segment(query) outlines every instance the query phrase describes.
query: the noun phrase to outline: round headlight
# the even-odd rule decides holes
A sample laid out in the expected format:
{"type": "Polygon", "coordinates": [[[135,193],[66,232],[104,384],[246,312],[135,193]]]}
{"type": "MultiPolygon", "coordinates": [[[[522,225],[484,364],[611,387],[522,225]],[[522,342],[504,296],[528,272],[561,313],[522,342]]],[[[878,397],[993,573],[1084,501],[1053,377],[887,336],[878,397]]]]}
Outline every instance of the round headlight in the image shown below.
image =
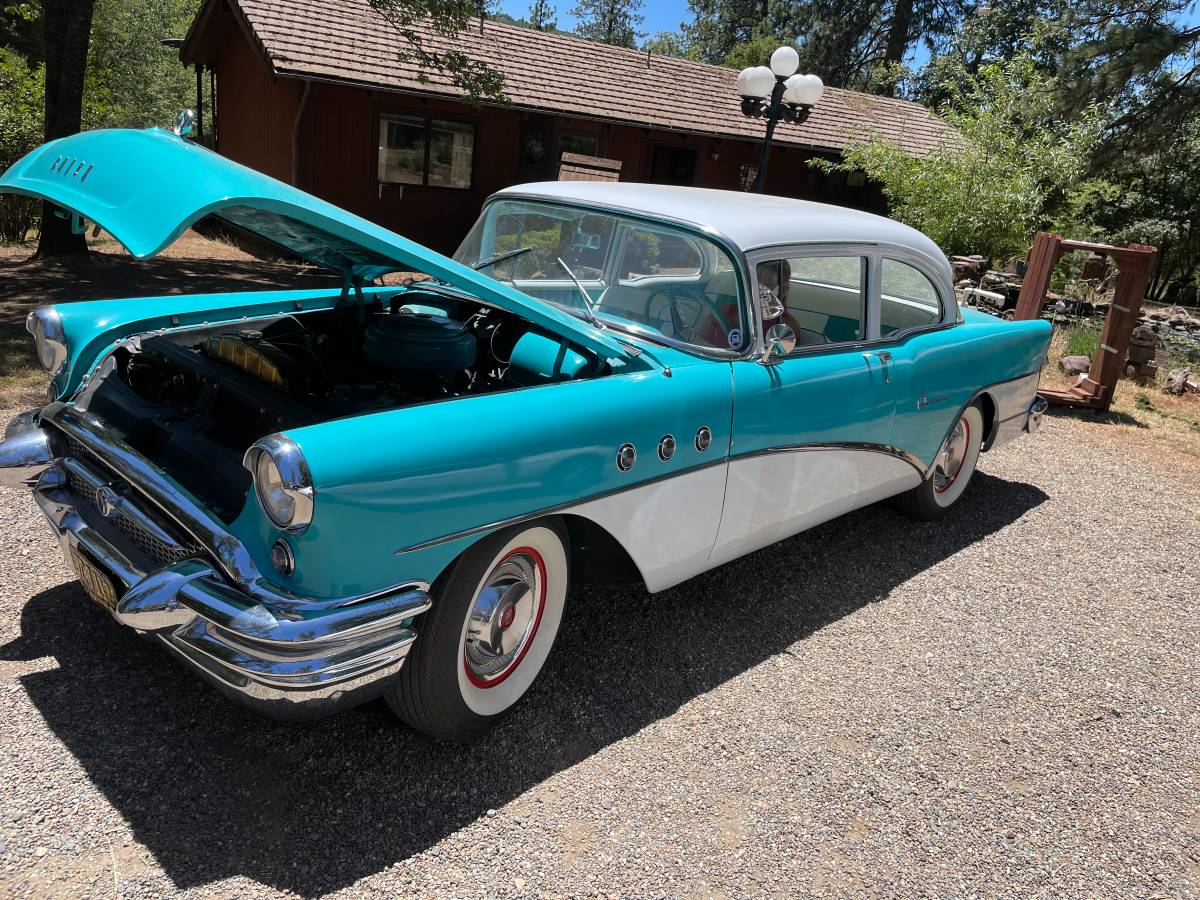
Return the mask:
{"type": "Polygon", "coordinates": [[[26,329],[34,338],[37,357],[40,365],[54,376],[58,374],[67,357],[67,348],[60,315],[54,307],[42,307],[29,313],[26,322],[26,329]]]}
{"type": "Polygon", "coordinates": [[[266,452],[259,452],[256,464],[254,477],[259,497],[265,510],[273,521],[278,525],[285,528],[292,524],[295,511],[295,503],[286,491],[280,471],[273,458],[266,452]]]}
{"type": "Polygon", "coordinates": [[[295,533],[303,531],[312,520],[314,491],[307,465],[297,444],[282,435],[271,435],[252,446],[245,456],[244,465],[252,474],[256,492],[261,506],[273,523],[280,528],[295,533]]]}

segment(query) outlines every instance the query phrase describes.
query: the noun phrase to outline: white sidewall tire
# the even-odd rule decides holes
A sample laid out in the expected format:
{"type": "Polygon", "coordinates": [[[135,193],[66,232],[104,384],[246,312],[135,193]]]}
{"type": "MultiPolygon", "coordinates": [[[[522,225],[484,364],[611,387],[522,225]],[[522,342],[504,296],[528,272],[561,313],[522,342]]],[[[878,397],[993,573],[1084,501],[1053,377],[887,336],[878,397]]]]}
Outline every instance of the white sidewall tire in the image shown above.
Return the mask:
{"type": "Polygon", "coordinates": [[[464,657],[471,602],[467,606],[462,621],[458,643],[457,681],[463,702],[475,714],[485,717],[497,716],[507,711],[523,697],[540,673],[551,650],[561,621],[566,597],[568,577],[568,562],[564,546],[557,532],[543,526],[535,526],[518,533],[505,543],[484,568],[471,596],[472,603],[497,565],[515,550],[526,546],[537,552],[544,563],[546,580],[544,605],[536,632],[516,668],[501,683],[488,687],[478,687],[467,678],[464,657]]]}
{"type": "Polygon", "coordinates": [[[971,405],[961,415],[966,421],[969,433],[967,451],[958,474],[953,483],[945,491],[939,492],[931,487],[932,498],[937,506],[945,509],[953,505],[966,489],[973,476],[981,449],[984,425],[981,413],[977,406],[971,405]]]}

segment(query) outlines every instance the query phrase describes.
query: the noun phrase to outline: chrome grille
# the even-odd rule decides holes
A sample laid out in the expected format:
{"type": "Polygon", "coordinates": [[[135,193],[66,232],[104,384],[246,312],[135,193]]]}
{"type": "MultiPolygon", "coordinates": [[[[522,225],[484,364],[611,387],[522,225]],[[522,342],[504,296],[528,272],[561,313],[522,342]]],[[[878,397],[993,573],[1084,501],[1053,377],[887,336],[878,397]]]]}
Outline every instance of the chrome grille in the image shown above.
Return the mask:
{"type": "Polygon", "coordinates": [[[119,548],[136,556],[156,569],[188,559],[205,556],[204,550],[194,539],[183,537],[178,529],[151,511],[148,503],[134,503],[134,492],[123,480],[115,476],[81,443],[73,438],[69,438],[70,458],[81,464],[95,477],[96,481],[89,480],[68,469],[68,481],[73,494],[106,522],[110,524],[126,538],[130,546],[119,548]],[[141,516],[150,521],[162,533],[158,535],[138,521],[139,517],[118,506],[107,515],[102,511],[101,484],[109,488],[127,504],[135,505],[141,516]]]}

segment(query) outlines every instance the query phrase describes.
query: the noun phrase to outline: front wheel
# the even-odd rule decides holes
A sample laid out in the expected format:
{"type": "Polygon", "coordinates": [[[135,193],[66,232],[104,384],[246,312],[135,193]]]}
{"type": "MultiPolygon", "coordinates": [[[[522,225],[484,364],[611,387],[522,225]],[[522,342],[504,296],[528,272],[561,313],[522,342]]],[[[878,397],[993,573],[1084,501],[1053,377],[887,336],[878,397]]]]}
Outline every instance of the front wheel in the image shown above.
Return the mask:
{"type": "Polygon", "coordinates": [[[983,440],[983,417],[978,405],[971,405],[965,409],[946,438],[936,457],[930,474],[921,485],[897,497],[896,504],[902,511],[914,518],[925,520],[938,520],[962,495],[973,476],[983,440]]]}
{"type": "Polygon", "coordinates": [[[418,623],[418,637],[395,685],[385,695],[392,710],[412,728],[442,740],[467,741],[478,737],[502,719],[529,690],[548,657],[561,620],[568,583],[567,535],[558,519],[547,519],[499,531],[477,543],[463,554],[435,587],[433,607],[418,623]]]}

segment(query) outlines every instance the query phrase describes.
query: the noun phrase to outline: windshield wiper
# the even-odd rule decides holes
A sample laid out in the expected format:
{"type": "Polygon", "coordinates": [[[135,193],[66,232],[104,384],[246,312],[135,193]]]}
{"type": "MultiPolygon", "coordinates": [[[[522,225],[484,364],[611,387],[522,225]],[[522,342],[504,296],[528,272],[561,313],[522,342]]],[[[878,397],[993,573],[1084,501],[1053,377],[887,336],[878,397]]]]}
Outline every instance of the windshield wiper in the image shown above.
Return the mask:
{"type": "Polygon", "coordinates": [[[477,262],[472,265],[472,269],[478,271],[509,259],[522,255],[536,248],[532,245],[528,245],[516,249],[495,254],[477,262]]]}
{"type": "Polygon", "coordinates": [[[605,327],[595,314],[594,309],[595,304],[590,295],[577,277],[562,258],[557,258],[557,262],[566,272],[580,292],[584,303],[584,306],[588,320],[593,326],[599,329],[604,329],[605,327]]]}

